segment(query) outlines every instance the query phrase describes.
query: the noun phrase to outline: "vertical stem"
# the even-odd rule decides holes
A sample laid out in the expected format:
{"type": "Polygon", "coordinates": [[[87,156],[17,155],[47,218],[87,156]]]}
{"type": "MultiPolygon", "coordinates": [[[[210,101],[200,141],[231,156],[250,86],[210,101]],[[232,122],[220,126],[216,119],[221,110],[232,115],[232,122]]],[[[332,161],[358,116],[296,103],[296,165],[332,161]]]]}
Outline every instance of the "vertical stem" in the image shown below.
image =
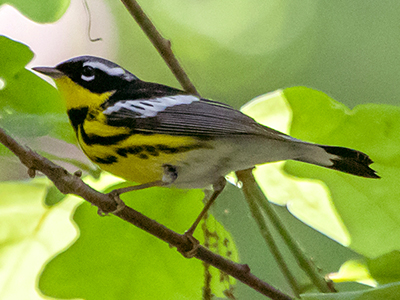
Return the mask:
{"type": "MultiPolygon", "coordinates": [[[[282,273],[290,285],[292,290],[297,298],[300,298],[300,287],[294,276],[289,269],[281,253],[278,248],[266,223],[265,218],[261,211],[256,199],[258,195],[256,190],[254,190],[254,186],[243,183],[243,187],[242,189],[246,200],[249,206],[254,219],[257,224],[262,236],[266,242],[280,269],[282,273]]],[[[240,171],[238,175],[239,180],[243,180],[241,172],[240,171]]]]}
{"type": "Polygon", "coordinates": [[[264,211],[283,239],[299,265],[307,275],[315,286],[323,293],[328,293],[335,292],[330,287],[315,265],[305,254],[297,242],[290,234],[273,209],[270,203],[260,189],[254,179],[251,169],[237,172],[237,175],[240,181],[242,181],[244,187],[250,191],[252,197],[256,201],[258,206],[264,211]]]}

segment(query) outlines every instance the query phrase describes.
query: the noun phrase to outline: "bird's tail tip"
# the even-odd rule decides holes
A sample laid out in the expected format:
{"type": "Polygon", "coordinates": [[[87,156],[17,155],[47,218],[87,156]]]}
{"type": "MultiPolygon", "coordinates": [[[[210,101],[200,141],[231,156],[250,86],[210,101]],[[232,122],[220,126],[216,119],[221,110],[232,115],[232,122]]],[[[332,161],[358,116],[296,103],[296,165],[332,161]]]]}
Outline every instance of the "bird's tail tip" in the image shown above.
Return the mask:
{"type": "Polygon", "coordinates": [[[333,156],[329,159],[333,164],[325,167],[332,169],[363,177],[370,178],[380,178],[377,172],[368,166],[373,163],[372,159],[366,154],[362,152],[348,148],[331,146],[319,146],[322,148],[329,154],[333,156]]]}

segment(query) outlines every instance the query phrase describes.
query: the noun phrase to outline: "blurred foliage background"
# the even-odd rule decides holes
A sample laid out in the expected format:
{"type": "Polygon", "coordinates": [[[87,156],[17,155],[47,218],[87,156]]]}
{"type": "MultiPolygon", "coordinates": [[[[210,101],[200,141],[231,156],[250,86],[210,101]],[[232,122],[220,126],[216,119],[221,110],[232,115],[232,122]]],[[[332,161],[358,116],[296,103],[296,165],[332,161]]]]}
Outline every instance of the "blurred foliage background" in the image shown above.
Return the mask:
{"type": "MultiPolygon", "coordinates": [[[[350,107],[367,102],[397,104],[398,86],[397,81],[400,65],[396,63],[400,46],[397,15],[400,10],[398,1],[386,1],[382,2],[310,0],[300,1],[264,1],[260,0],[242,1],[187,1],[173,0],[157,1],[147,0],[140,4],[150,16],[159,30],[172,42],[173,49],[197,87],[203,96],[222,100],[238,107],[258,95],[280,88],[302,85],[321,90],[350,107]]],[[[49,26],[31,24],[6,6],[1,7],[0,32],[29,45],[37,55],[33,63],[55,64],[69,57],[86,53],[105,56],[123,65],[143,79],[178,86],[173,77],[155,50],[119,1],[112,0],[88,1],[91,14],[91,37],[104,39],[93,44],[89,40],[87,30],[89,19],[80,0],[73,2],[61,20],[49,26]]],[[[37,16],[35,21],[46,22],[54,19],[37,16]]]]}
{"type": "MultiPolygon", "coordinates": [[[[399,29],[400,2],[396,1],[262,0],[235,1],[147,0],[140,3],[163,35],[171,41],[173,50],[201,95],[239,107],[258,95],[279,89],[300,85],[320,90],[351,108],[369,102],[397,105],[400,86],[397,82],[400,69],[398,54],[400,47],[399,29]]],[[[2,37],[0,41],[0,124],[29,146],[75,170],[76,166],[93,173],[93,167],[74,145],[74,136],[55,90],[38,79],[24,66],[54,65],[73,56],[88,54],[102,56],[121,65],[142,79],[180,87],[157,52],[120,2],[116,0],[87,0],[90,16],[80,0],[37,1],[3,0],[0,4],[0,34],[28,46],[31,50],[2,37]],[[89,38],[102,38],[92,43],[89,38]]],[[[80,202],[68,198],[60,205],[42,207],[42,200],[49,200],[49,183],[25,183],[30,191],[18,194],[21,188],[3,184],[3,211],[9,213],[9,218],[3,218],[0,241],[2,260],[7,267],[1,270],[0,295],[0,299],[42,299],[34,293],[36,276],[45,261],[77,238],[78,234],[69,219],[80,202]],[[23,250],[38,244],[44,259],[36,265],[26,285],[32,293],[28,298],[20,287],[23,276],[38,256],[37,252],[23,250]],[[48,225],[46,235],[37,228],[48,216],[53,216],[53,224],[68,223],[67,227],[48,225]],[[22,256],[26,262],[25,267],[15,267],[22,256]],[[53,246],[60,237],[69,237],[53,246]]],[[[118,282],[96,277],[90,284],[82,285],[87,276],[81,269],[77,276],[76,268],[87,265],[95,269],[98,264],[115,266],[126,262],[117,250],[109,254],[111,261],[101,256],[102,247],[120,231],[127,233],[120,238],[125,243],[140,239],[141,245],[123,244],[128,249],[139,251],[147,237],[131,235],[132,229],[121,224],[115,231],[97,230],[104,233],[94,240],[83,233],[106,225],[95,214],[95,209],[84,205],[79,207],[75,219],[82,233],[78,243],[49,264],[40,283],[46,294],[59,298],[73,297],[98,300],[104,293],[95,287],[102,286],[107,292],[107,299],[120,299],[118,282]],[[97,246],[100,258],[94,260],[85,243],[97,246]]],[[[260,236],[239,189],[229,185],[214,207],[213,213],[231,234],[241,262],[249,265],[255,274],[286,292],[291,292],[260,236]]],[[[310,228],[294,218],[283,205],[276,210],[309,255],[315,260],[324,274],[337,271],[346,260],[362,260],[382,277],[381,265],[363,252],[356,253],[310,228]]],[[[132,197],[130,204],[147,212],[154,218],[181,232],[201,207],[201,193],[168,192],[168,197],[161,197],[158,191],[145,191],[144,196],[132,197]],[[182,199],[173,213],[160,208],[170,206],[163,198],[182,199]],[[156,211],[155,203],[162,202],[156,211]],[[179,215],[186,216],[177,221],[179,215]]],[[[192,276],[196,283],[179,284],[179,277],[174,277],[175,286],[168,278],[172,265],[180,264],[185,281],[194,272],[202,272],[202,265],[176,258],[164,245],[157,245],[154,252],[164,251],[171,265],[164,266],[164,277],[153,269],[133,264],[126,267],[127,273],[135,267],[150,272],[142,275],[150,281],[141,283],[141,287],[163,278],[163,299],[200,299],[201,275],[192,276]]],[[[0,176],[4,181],[25,178],[26,170],[3,149],[0,176]]],[[[242,284],[234,287],[238,299],[265,299],[242,284]]],[[[337,285],[340,291],[363,290],[368,288],[351,282],[337,285]]],[[[146,298],[131,285],[131,299],[146,298]]],[[[384,283],[398,281],[398,272],[395,268],[390,275],[392,280],[380,280],[384,283]]],[[[301,271],[296,271],[297,278],[304,285],[309,284],[301,271]]],[[[106,177],[108,181],[97,186],[102,189],[115,182],[106,177]]],[[[383,263],[398,261],[398,256],[394,254],[383,263]]],[[[310,109],[307,116],[318,114],[317,110],[310,109]]],[[[367,114],[359,126],[369,123],[367,114]]],[[[296,263],[289,258],[288,264],[295,269],[296,263]]],[[[150,299],[162,294],[156,289],[150,299]]],[[[110,275],[119,269],[106,268],[110,275]]],[[[335,109],[337,105],[329,101],[330,108],[335,109]]],[[[348,210],[357,211],[357,207],[348,206],[348,210]]],[[[374,139],[382,131],[373,133],[374,139]]],[[[392,159],[398,157],[394,149],[392,159]]]]}

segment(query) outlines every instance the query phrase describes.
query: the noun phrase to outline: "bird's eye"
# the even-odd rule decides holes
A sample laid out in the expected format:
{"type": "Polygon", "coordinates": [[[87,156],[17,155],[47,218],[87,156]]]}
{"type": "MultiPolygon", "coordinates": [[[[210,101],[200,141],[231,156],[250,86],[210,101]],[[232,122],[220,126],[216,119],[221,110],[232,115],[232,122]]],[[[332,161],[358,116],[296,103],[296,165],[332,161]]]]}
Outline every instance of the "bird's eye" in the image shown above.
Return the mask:
{"type": "Polygon", "coordinates": [[[84,66],[82,70],[81,77],[81,78],[86,81],[90,81],[94,79],[95,77],[95,71],[93,67],[88,66],[84,66]]]}

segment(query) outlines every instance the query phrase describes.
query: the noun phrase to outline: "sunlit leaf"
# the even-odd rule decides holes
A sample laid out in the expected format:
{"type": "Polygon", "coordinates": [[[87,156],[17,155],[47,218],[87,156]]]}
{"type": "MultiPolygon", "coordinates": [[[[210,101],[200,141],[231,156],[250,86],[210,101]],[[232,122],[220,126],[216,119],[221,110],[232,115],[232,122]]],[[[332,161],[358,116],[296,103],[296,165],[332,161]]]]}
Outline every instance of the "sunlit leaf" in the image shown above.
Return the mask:
{"type": "MultiPolygon", "coordinates": [[[[315,184],[303,183],[303,179],[286,180],[287,175],[281,175],[279,171],[274,171],[272,165],[267,165],[264,172],[257,170],[256,175],[265,192],[271,199],[287,205],[289,210],[308,224],[346,245],[350,234],[351,241],[350,248],[364,255],[372,257],[400,247],[400,231],[392,230],[400,220],[399,214],[394,212],[400,211],[399,197],[400,191],[396,188],[400,161],[397,156],[400,145],[400,108],[391,106],[370,104],[359,106],[352,111],[321,92],[302,87],[285,89],[283,94],[256,101],[250,108],[256,111],[263,110],[267,115],[269,111],[263,100],[287,101],[293,111],[291,134],[295,137],[308,141],[322,144],[344,146],[368,153],[375,162],[372,166],[383,178],[379,180],[363,178],[307,164],[291,161],[285,162],[285,168],[289,173],[300,177],[320,180],[320,187],[311,187],[315,184]],[[302,200],[296,201],[301,194],[302,200]]],[[[290,119],[285,120],[290,123],[290,119]]]]}
{"type": "Polygon", "coordinates": [[[371,275],[365,262],[360,260],[349,260],[343,264],[340,268],[338,272],[333,273],[326,275],[329,279],[336,283],[345,282],[357,282],[376,287],[377,283],[371,275]]]}
{"type": "Polygon", "coordinates": [[[58,205],[50,207],[43,206],[43,198],[47,189],[50,185],[48,180],[36,179],[28,182],[6,182],[0,183],[0,209],[1,213],[0,224],[0,291],[1,299],[5,300],[22,299],[43,299],[38,294],[35,284],[37,276],[45,262],[72,241],[76,236],[76,230],[69,220],[71,212],[81,201],[73,197],[70,197],[58,205]]]}
{"type": "MultiPolygon", "coordinates": [[[[40,288],[45,294],[61,298],[114,299],[116,294],[137,299],[200,299],[204,282],[204,268],[202,262],[194,259],[189,260],[184,258],[174,249],[147,233],[115,217],[100,218],[96,213],[96,209],[85,203],[79,207],[75,214],[74,219],[80,229],[81,235],[75,244],[65,252],[53,259],[46,267],[40,281],[40,288]],[[111,277],[110,274],[119,274],[111,277]]],[[[201,199],[203,195],[198,191],[184,191],[161,188],[154,188],[125,194],[123,200],[136,209],[172,229],[181,232],[188,228],[202,207],[201,199]]],[[[231,237],[213,220],[209,220],[215,227],[216,233],[219,239],[215,241],[215,236],[211,238],[211,244],[219,243],[219,254],[227,255],[236,260],[237,254],[231,237]]],[[[222,291],[231,285],[233,280],[220,282],[220,272],[215,270],[211,273],[213,277],[213,292],[222,297],[222,291]]],[[[202,234],[199,227],[197,235],[202,234]]]]}
{"type": "Polygon", "coordinates": [[[397,300],[400,293],[400,283],[396,283],[392,284],[389,284],[372,289],[366,290],[357,291],[349,292],[344,292],[328,294],[306,294],[302,295],[301,299],[304,300],[381,300],[385,299],[386,300],[397,300]]]}
{"type": "MultiPolygon", "coordinates": [[[[61,100],[55,88],[31,72],[25,69],[25,65],[32,59],[33,54],[28,47],[5,37],[0,36],[0,50],[2,54],[0,58],[0,77],[5,84],[0,90],[0,126],[20,142],[29,146],[36,151],[48,157],[54,157],[70,170],[71,164],[76,171],[77,167],[93,174],[94,167],[76,145],[76,138],[70,125],[61,100]]],[[[0,180],[14,180],[22,178],[27,178],[26,169],[10,151],[1,145],[0,150],[0,180]]]]}
{"type": "Polygon", "coordinates": [[[28,113],[39,114],[52,113],[56,112],[60,113],[64,111],[62,102],[56,90],[49,84],[31,72],[25,69],[26,64],[33,58],[33,54],[27,46],[0,35],[0,53],[3,53],[0,57],[0,77],[4,84],[3,88],[0,91],[0,117],[12,114],[28,113]]]}
{"type": "MultiPolygon", "coordinates": [[[[78,234],[76,227],[71,221],[71,216],[76,208],[83,201],[73,196],[65,196],[62,201],[57,201],[47,192],[52,185],[46,178],[41,178],[23,182],[6,182],[0,183],[0,209],[1,213],[0,224],[0,294],[2,300],[26,299],[35,300],[44,299],[37,291],[37,278],[44,265],[50,258],[58,253],[75,239],[78,234]],[[49,202],[58,204],[50,206],[44,205],[45,196],[49,202]]],[[[100,180],[85,179],[93,188],[102,189],[121,180],[105,174],[100,180]]]]}
{"type": "Polygon", "coordinates": [[[0,0],[0,6],[3,4],[8,4],[15,7],[22,13],[33,21],[42,23],[51,22],[55,22],[64,14],[70,3],[70,0],[38,0],[34,1],[28,0],[0,0]]]}
{"type": "MultiPolygon", "coordinates": [[[[258,183],[269,200],[280,205],[286,205],[289,211],[302,221],[345,245],[349,243],[349,236],[347,230],[343,225],[331,201],[329,191],[323,182],[316,180],[298,178],[288,175],[283,168],[285,162],[279,162],[258,166],[254,172],[258,183]]],[[[288,102],[284,95],[283,91],[278,91],[258,97],[244,106],[241,111],[251,116],[261,123],[283,132],[288,132],[291,124],[292,112],[288,102]]]]}
{"type": "Polygon", "coordinates": [[[400,174],[400,160],[397,152],[400,147],[400,108],[395,106],[371,104],[360,105],[351,110],[320,92],[306,88],[299,87],[287,89],[283,92],[293,111],[291,134],[298,138],[322,144],[344,146],[362,151],[368,154],[375,163],[370,166],[383,178],[379,179],[367,179],[323,168],[290,161],[285,166],[290,173],[297,176],[319,179],[325,182],[331,193],[333,203],[351,237],[350,248],[368,257],[376,257],[394,249],[400,249],[400,230],[397,230],[400,219],[400,191],[397,187],[400,174]]]}

